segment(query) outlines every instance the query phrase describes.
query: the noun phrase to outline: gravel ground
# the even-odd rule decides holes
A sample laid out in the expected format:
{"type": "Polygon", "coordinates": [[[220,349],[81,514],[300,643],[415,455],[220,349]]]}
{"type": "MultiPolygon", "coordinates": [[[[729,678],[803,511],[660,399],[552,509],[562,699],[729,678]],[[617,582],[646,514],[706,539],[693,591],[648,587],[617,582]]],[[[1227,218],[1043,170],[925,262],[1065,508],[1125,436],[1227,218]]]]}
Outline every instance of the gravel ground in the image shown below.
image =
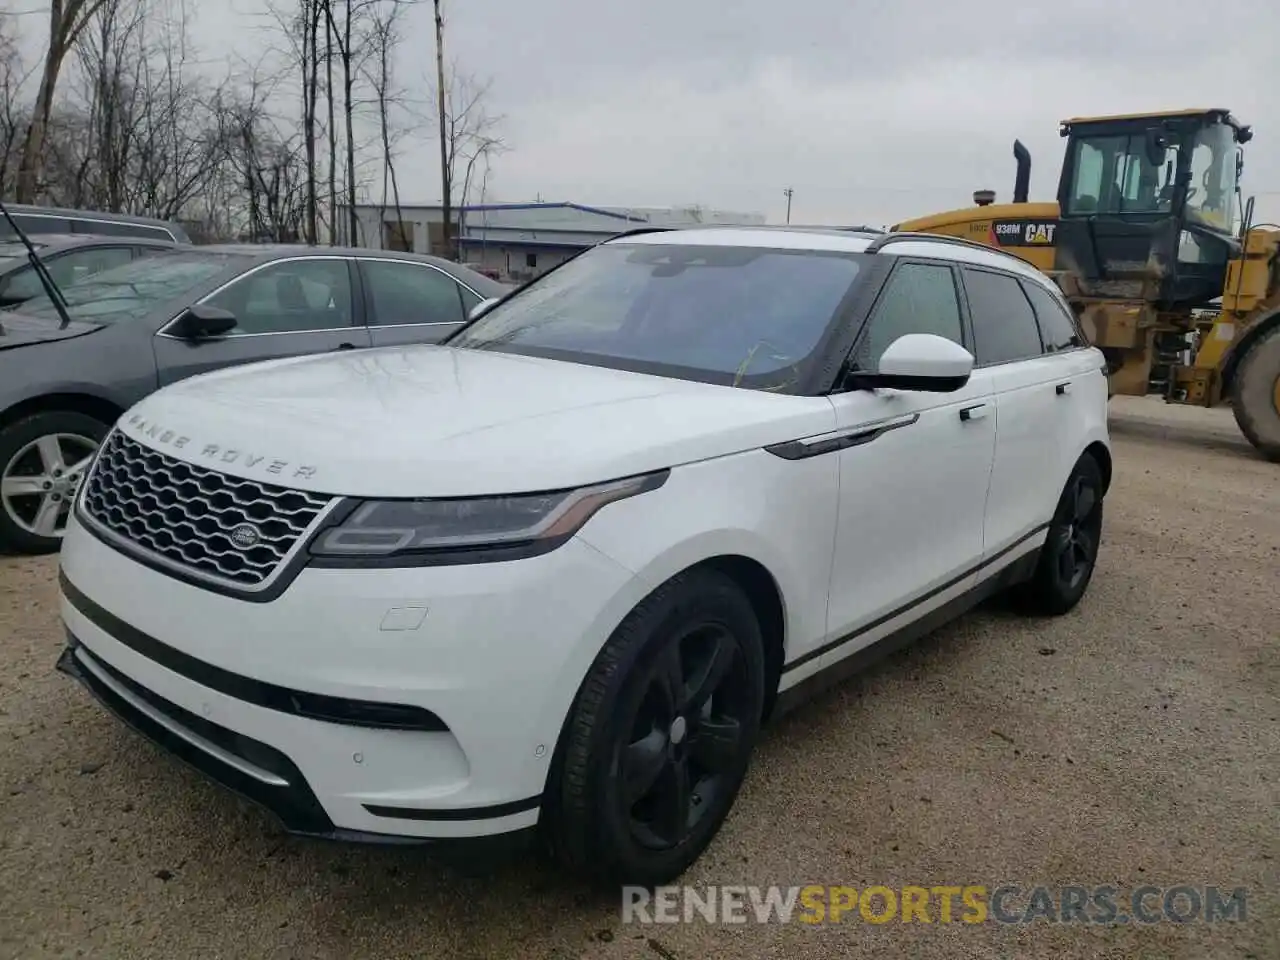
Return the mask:
{"type": "Polygon", "coordinates": [[[438,864],[418,850],[352,848],[285,838],[268,818],[201,780],[125,730],[51,666],[59,650],[53,561],[0,558],[0,938],[0,955],[187,958],[678,958],[902,955],[925,958],[1278,958],[1280,948],[1280,591],[1280,468],[1257,461],[1228,428],[1180,439],[1159,435],[1160,406],[1138,401],[1118,405],[1116,482],[1108,502],[1105,547],[1090,594],[1075,613],[1053,622],[1025,622],[997,606],[971,615],[794,714],[768,732],[739,803],[721,836],[687,878],[691,884],[999,885],[1243,885],[1251,891],[1244,923],[1139,926],[904,924],[635,926],[620,923],[620,898],[581,891],[538,863],[518,860],[487,872],[438,864]]]}

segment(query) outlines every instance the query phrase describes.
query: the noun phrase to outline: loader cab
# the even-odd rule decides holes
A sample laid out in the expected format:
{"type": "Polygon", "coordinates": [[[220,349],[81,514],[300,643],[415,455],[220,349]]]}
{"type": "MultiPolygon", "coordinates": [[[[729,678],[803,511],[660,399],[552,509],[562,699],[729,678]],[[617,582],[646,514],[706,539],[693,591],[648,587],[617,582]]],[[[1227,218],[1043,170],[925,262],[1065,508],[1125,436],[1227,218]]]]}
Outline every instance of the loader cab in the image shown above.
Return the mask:
{"type": "Polygon", "coordinates": [[[1062,122],[1061,134],[1068,139],[1059,187],[1060,217],[1055,268],[1071,275],[1085,296],[1141,298],[1166,309],[1198,306],[1221,295],[1229,261],[1240,254],[1237,187],[1242,165],[1241,145],[1251,138],[1250,128],[1240,125],[1227,111],[1214,109],[1148,115],[1074,119],[1062,122]]]}

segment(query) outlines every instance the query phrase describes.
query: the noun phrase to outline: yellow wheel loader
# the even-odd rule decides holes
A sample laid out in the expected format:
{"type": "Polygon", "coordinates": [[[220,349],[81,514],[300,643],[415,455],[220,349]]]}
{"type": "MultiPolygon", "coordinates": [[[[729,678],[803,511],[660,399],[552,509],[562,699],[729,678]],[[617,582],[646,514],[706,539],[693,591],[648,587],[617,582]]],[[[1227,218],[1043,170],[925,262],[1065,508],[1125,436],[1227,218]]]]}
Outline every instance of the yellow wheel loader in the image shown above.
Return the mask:
{"type": "Polygon", "coordinates": [[[1012,203],[996,204],[992,190],[974,192],[975,206],[906,221],[891,229],[962,237],[1015,253],[1055,279],[1080,317],[1086,332],[1107,357],[1112,395],[1162,394],[1168,402],[1207,406],[1228,402],[1244,435],[1268,459],[1280,461],[1280,225],[1251,223],[1255,201],[1242,202],[1239,186],[1244,146],[1253,132],[1223,108],[1069,119],[1060,124],[1067,143],[1055,202],[1028,202],[1031,160],[1023,144],[1014,142],[1017,171],[1012,203]]]}

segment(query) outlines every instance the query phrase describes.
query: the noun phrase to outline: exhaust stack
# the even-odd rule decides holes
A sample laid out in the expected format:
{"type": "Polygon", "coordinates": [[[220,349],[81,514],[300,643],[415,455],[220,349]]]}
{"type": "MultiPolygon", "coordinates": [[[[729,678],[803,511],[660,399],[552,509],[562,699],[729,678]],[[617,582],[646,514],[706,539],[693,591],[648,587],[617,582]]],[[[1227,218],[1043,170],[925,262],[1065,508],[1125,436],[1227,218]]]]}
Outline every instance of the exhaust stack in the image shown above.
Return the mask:
{"type": "Polygon", "coordinates": [[[1017,163],[1014,191],[1012,203],[1024,203],[1028,202],[1031,166],[1031,159],[1029,151],[1019,140],[1015,140],[1013,147],[1013,153],[1017,163]]]}

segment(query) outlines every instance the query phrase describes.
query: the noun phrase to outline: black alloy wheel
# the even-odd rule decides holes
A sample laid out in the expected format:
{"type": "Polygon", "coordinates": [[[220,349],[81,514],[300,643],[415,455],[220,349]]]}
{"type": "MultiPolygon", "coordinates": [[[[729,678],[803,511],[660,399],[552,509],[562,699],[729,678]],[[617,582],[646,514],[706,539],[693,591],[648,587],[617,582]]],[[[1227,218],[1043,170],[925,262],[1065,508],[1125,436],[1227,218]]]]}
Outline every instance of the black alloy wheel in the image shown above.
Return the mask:
{"type": "Polygon", "coordinates": [[[1049,615],[1065,614],[1077,605],[1087,590],[1095,569],[1102,537],[1104,486],[1101,468],[1093,455],[1086,453],[1078,461],[1062,492],[1033,577],[1017,591],[1031,612],[1049,615]]]}
{"type": "Polygon", "coordinates": [[[760,727],[765,699],[764,641],[753,605],[737,582],[717,569],[695,568],[671,578],[639,603],[613,632],[586,675],[567,718],[548,777],[541,825],[550,849],[562,865],[603,884],[653,885],[671,882],[704,852],[729,814],[745,776],[760,727]]]}
{"type": "Polygon", "coordinates": [[[731,782],[749,747],[749,733],[754,729],[751,713],[759,708],[750,692],[748,669],[735,639],[723,623],[690,625],[667,641],[650,669],[639,700],[615,747],[619,811],[627,820],[632,837],[639,846],[655,850],[670,850],[687,841],[707,812],[717,808],[717,799],[733,788],[731,782]]]}
{"type": "Polygon", "coordinates": [[[1100,537],[1102,516],[1100,491],[1086,474],[1076,473],[1068,490],[1065,514],[1055,528],[1055,541],[1052,547],[1057,557],[1057,570],[1061,585],[1067,591],[1076,590],[1082,581],[1091,574],[1097,555],[1100,537]]]}

